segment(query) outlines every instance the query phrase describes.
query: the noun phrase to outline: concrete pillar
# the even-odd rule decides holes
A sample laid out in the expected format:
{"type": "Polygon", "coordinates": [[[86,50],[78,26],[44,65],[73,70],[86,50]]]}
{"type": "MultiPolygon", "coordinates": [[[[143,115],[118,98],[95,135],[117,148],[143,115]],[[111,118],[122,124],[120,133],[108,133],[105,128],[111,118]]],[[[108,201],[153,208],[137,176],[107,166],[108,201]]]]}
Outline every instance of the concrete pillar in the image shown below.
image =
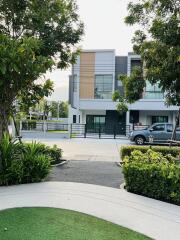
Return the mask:
{"type": "Polygon", "coordinates": [[[127,126],[126,127],[126,136],[129,134],[132,129],[130,122],[130,111],[127,111],[126,114],[126,125],[129,125],[127,126]]]}
{"type": "Polygon", "coordinates": [[[130,125],[130,110],[126,112],[126,125],[130,125]]]}
{"type": "Polygon", "coordinates": [[[176,121],[177,112],[175,110],[173,113],[173,122],[172,122],[175,127],[176,121]]]}

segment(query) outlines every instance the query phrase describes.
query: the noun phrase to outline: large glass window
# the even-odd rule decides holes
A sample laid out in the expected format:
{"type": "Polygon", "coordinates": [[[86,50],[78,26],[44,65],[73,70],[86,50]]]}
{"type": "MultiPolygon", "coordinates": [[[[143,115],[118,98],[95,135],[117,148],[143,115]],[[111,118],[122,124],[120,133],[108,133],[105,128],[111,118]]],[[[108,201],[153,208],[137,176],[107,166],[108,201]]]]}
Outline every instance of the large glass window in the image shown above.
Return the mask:
{"type": "Polygon", "coordinates": [[[105,116],[92,115],[88,115],[87,114],[86,119],[87,132],[92,133],[99,133],[99,129],[102,133],[104,131],[105,127],[105,116]]]}
{"type": "Polygon", "coordinates": [[[163,99],[164,97],[164,95],[161,89],[162,88],[159,88],[158,84],[153,85],[151,84],[147,81],[146,84],[146,88],[144,98],[147,99],[163,99]]]}
{"type": "Polygon", "coordinates": [[[163,122],[167,123],[168,121],[168,116],[152,116],[152,124],[157,123],[165,123],[163,122]]]}
{"type": "Polygon", "coordinates": [[[96,74],[95,79],[94,95],[96,99],[110,99],[112,98],[113,82],[113,76],[111,75],[97,75],[96,74]]]}

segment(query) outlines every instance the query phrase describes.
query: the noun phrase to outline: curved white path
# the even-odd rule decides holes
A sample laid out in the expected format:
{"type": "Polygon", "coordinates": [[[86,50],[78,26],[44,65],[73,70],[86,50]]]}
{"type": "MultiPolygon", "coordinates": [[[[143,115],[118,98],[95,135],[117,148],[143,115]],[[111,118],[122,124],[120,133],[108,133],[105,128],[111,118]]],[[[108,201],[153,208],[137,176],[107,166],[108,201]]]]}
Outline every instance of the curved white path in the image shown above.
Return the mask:
{"type": "Polygon", "coordinates": [[[44,182],[44,183],[21,185],[9,187],[0,187],[0,210],[15,207],[21,207],[40,206],[61,208],[73,210],[93,215],[98,217],[129,228],[149,236],[155,239],[164,240],[180,240],[180,207],[178,206],[158,201],[133,194],[127,192],[122,190],[99,186],[79,183],[53,182],[44,182]]]}

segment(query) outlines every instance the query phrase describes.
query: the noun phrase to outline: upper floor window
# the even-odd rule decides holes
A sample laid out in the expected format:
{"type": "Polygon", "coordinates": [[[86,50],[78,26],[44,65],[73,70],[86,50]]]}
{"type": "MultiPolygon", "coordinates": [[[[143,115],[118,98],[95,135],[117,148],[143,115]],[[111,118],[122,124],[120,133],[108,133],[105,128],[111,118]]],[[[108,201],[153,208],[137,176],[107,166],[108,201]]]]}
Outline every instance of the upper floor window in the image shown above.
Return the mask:
{"type": "Polygon", "coordinates": [[[164,95],[161,89],[162,88],[159,88],[158,84],[153,85],[151,84],[147,81],[146,86],[145,92],[144,99],[163,99],[164,97],[164,95]]]}
{"type": "Polygon", "coordinates": [[[94,95],[95,99],[110,99],[112,98],[113,82],[113,75],[96,75],[95,78],[94,95]]]}
{"type": "Polygon", "coordinates": [[[132,73],[133,69],[139,67],[137,68],[142,68],[142,64],[141,59],[131,59],[131,71],[132,73]]]}

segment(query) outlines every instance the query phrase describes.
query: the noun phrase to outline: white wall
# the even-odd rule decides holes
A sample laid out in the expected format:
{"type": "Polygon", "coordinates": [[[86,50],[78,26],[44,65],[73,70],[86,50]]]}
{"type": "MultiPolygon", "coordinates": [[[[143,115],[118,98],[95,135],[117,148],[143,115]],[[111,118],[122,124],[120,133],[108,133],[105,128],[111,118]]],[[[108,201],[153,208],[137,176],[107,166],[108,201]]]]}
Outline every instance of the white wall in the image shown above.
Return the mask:
{"type": "Polygon", "coordinates": [[[73,115],[78,115],[79,113],[79,111],[77,109],[73,108],[69,105],[69,112],[68,117],[69,115],[68,120],[68,124],[72,124],[73,122],[73,115]]]}
{"type": "Polygon", "coordinates": [[[153,111],[153,110],[157,111],[162,110],[167,111],[178,110],[178,107],[177,106],[173,106],[167,107],[165,104],[164,100],[143,99],[141,100],[140,100],[134,103],[129,105],[129,109],[132,110],[146,110],[153,111]]]}
{"type": "Polygon", "coordinates": [[[139,122],[140,122],[144,125],[151,125],[152,123],[152,116],[168,116],[168,121],[169,123],[173,123],[173,112],[171,111],[172,112],[168,111],[140,111],[139,114],[139,122]]]}

